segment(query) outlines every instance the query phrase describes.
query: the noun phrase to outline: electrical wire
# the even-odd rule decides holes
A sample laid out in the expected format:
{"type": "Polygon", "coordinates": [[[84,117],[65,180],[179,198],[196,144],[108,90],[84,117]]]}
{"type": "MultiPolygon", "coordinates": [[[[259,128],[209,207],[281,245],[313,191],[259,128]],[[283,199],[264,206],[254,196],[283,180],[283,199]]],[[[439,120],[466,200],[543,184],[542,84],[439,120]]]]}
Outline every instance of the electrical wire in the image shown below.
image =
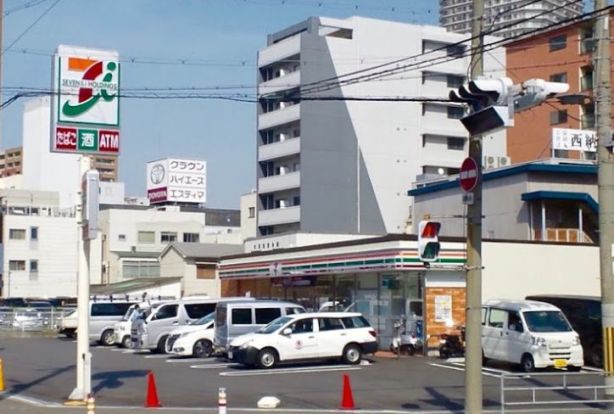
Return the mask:
{"type": "Polygon", "coordinates": [[[49,7],[36,19],[16,38],[5,48],[1,50],[0,56],[5,55],[3,54],[13,46],[31,30],[35,25],[51,11],[61,0],[55,0],[53,4],[49,7]]]}

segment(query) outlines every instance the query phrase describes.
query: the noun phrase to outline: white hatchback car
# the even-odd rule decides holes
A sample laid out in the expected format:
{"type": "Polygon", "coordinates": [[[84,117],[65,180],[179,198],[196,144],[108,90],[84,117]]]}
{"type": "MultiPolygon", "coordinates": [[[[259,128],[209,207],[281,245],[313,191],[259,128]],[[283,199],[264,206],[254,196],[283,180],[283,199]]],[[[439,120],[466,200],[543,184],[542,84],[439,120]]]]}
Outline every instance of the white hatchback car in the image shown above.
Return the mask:
{"type": "Polygon", "coordinates": [[[179,327],[169,333],[166,343],[166,352],[172,354],[183,356],[192,356],[198,358],[203,358],[210,357],[213,352],[214,325],[215,313],[213,312],[188,325],[179,327]]]}
{"type": "Polygon", "coordinates": [[[371,354],[377,351],[378,347],[376,336],[376,332],[362,314],[354,312],[316,312],[290,315],[279,317],[266,326],[253,333],[242,335],[232,340],[228,354],[229,359],[250,366],[258,366],[264,368],[271,368],[281,362],[295,362],[301,360],[340,358],[347,364],[358,364],[361,360],[363,354],[371,354]]]}

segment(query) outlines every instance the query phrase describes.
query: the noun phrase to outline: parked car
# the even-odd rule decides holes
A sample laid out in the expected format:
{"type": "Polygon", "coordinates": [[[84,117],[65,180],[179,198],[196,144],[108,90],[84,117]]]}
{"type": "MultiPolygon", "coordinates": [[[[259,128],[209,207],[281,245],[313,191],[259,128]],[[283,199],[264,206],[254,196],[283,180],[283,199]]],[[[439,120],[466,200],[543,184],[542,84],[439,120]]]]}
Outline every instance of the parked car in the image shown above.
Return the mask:
{"type": "Polygon", "coordinates": [[[527,300],[534,300],[549,303],[558,307],[565,315],[569,321],[573,329],[579,334],[584,353],[585,363],[600,368],[603,366],[603,342],[601,303],[600,297],[592,296],[566,295],[531,295],[526,297],[527,300]]]}
{"type": "Polygon", "coordinates": [[[27,302],[24,298],[18,297],[10,297],[8,298],[0,299],[0,304],[1,306],[12,307],[27,307],[27,302]]]}
{"type": "Polygon", "coordinates": [[[151,309],[154,309],[164,302],[159,302],[147,301],[149,302],[144,302],[130,306],[121,320],[114,325],[114,336],[115,344],[124,348],[130,348],[132,344],[131,332],[133,323],[138,319],[142,317],[145,312],[151,309]]]}
{"type": "Polygon", "coordinates": [[[239,300],[220,303],[216,309],[214,333],[214,348],[216,352],[226,353],[231,340],[240,335],[253,332],[266,325],[277,318],[283,316],[300,313],[305,313],[305,309],[302,306],[295,303],[276,300],[239,300]]]}
{"type": "MultiPolygon", "coordinates": [[[[103,345],[109,346],[114,344],[115,340],[114,333],[114,324],[122,319],[129,307],[135,303],[121,300],[103,300],[101,301],[89,301],[89,336],[91,340],[97,340],[103,345]]],[[[76,338],[78,321],[76,309],[60,319],[57,329],[59,334],[63,334],[70,338],[76,338]]]]}
{"type": "Polygon", "coordinates": [[[180,326],[184,326],[201,318],[213,312],[218,304],[222,301],[232,300],[232,298],[202,298],[188,297],[178,300],[170,301],[166,302],[154,309],[145,312],[143,319],[135,320],[132,325],[131,334],[133,346],[140,349],[146,349],[154,352],[165,353],[167,339],[172,330],[180,326]]]}
{"type": "Polygon", "coordinates": [[[196,358],[203,358],[210,357],[213,353],[213,349],[214,323],[215,313],[213,312],[188,325],[177,328],[170,332],[166,344],[166,352],[181,356],[192,356],[196,358]]]}
{"type": "Polygon", "coordinates": [[[557,368],[566,368],[571,371],[580,370],[584,363],[582,347],[579,336],[573,329],[559,308],[553,305],[543,302],[520,300],[499,300],[486,301],[482,308],[482,342],[483,358],[485,363],[489,360],[496,360],[519,364],[524,372],[530,372],[538,368],[552,367],[557,368]]]}
{"type": "Polygon", "coordinates": [[[253,333],[240,336],[231,341],[228,353],[229,359],[248,366],[257,366],[263,368],[272,368],[279,363],[311,360],[342,359],[346,364],[359,364],[363,355],[376,352],[378,347],[375,331],[361,313],[349,312],[318,312],[314,313],[293,314],[277,318],[269,324],[253,333]]]}

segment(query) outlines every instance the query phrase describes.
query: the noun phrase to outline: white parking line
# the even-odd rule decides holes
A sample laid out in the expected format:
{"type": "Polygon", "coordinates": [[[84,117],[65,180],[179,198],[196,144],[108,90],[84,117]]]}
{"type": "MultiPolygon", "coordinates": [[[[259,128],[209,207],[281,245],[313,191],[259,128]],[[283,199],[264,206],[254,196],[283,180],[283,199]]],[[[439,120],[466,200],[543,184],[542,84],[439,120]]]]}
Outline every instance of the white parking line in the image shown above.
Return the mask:
{"type": "Polygon", "coordinates": [[[172,357],[168,359],[167,358],[166,362],[171,363],[186,363],[201,362],[204,360],[200,358],[174,358],[172,357]]]}
{"type": "MultiPolygon", "coordinates": [[[[465,371],[464,366],[464,365],[459,364],[447,365],[445,364],[429,363],[429,365],[442,368],[454,370],[459,371],[465,371]]],[[[496,378],[500,378],[502,373],[506,371],[502,371],[497,374],[491,373],[483,369],[482,374],[482,375],[496,378]]]]}
{"type": "Polygon", "coordinates": [[[149,359],[157,359],[168,358],[168,355],[162,354],[158,355],[145,355],[144,358],[149,359]]]}
{"type": "Polygon", "coordinates": [[[227,372],[221,372],[219,376],[230,376],[234,377],[247,376],[273,375],[290,374],[315,373],[330,371],[340,371],[361,370],[361,366],[352,366],[342,365],[340,366],[333,366],[325,367],[319,366],[313,367],[291,368],[283,368],[263,370],[255,370],[227,372]]]}
{"type": "Polygon", "coordinates": [[[583,371],[596,372],[604,372],[604,370],[599,368],[590,367],[586,366],[585,365],[582,369],[583,371]]]}
{"type": "Polygon", "coordinates": [[[220,368],[234,367],[238,367],[242,365],[235,363],[210,363],[208,364],[191,365],[190,368],[199,369],[220,368]]]}
{"type": "Polygon", "coordinates": [[[134,354],[136,353],[143,352],[138,350],[132,349],[121,349],[122,353],[127,354],[134,354]]]}

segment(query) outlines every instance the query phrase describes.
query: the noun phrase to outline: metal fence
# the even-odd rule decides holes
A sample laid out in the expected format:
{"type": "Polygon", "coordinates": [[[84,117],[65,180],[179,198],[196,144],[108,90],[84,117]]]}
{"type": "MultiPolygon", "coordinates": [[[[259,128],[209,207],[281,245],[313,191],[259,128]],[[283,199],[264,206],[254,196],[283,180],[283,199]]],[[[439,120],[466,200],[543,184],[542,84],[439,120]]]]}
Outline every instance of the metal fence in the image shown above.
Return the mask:
{"type": "Polygon", "coordinates": [[[614,386],[604,386],[604,373],[599,371],[591,372],[571,372],[561,371],[557,372],[522,374],[503,373],[500,377],[500,393],[501,413],[505,413],[506,407],[516,407],[520,406],[529,407],[544,406],[553,407],[557,406],[562,407],[572,405],[583,405],[587,407],[614,402],[605,395],[605,389],[614,389],[614,386]]]}
{"type": "Polygon", "coordinates": [[[57,326],[60,322],[61,318],[75,310],[75,308],[0,308],[0,331],[55,331],[57,326]]]}

